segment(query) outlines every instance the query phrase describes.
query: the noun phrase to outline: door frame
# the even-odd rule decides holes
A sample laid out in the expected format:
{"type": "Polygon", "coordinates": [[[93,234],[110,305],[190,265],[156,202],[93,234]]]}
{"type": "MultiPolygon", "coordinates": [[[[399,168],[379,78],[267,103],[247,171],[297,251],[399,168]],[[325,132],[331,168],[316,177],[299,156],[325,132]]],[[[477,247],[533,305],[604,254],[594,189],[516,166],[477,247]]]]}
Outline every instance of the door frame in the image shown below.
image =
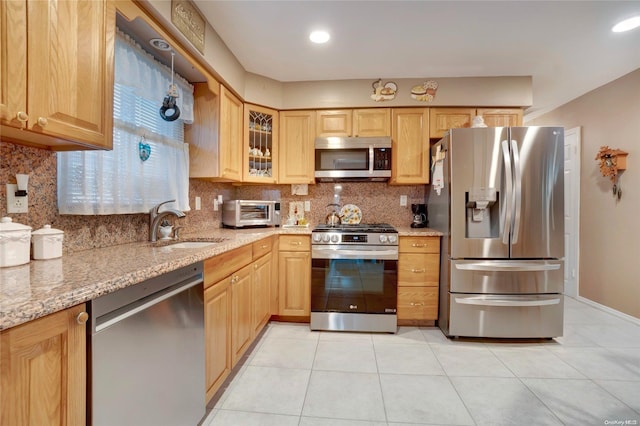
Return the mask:
{"type": "Polygon", "coordinates": [[[565,287],[564,292],[567,295],[575,298],[579,296],[579,276],[580,254],[579,236],[580,230],[580,190],[581,158],[581,128],[580,126],[565,130],[565,136],[564,143],[574,153],[573,173],[571,173],[572,179],[570,183],[572,190],[573,197],[570,198],[569,194],[565,190],[565,209],[569,211],[573,219],[572,223],[573,225],[571,230],[565,232],[571,240],[564,243],[568,250],[565,254],[565,267],[568,272],[568,278],[567,282],[572,284],[565,287]],[[568,252],[573,250],[573,256],[568,252]],[[572,271],[576,272],[572,277],[572,271]]]}

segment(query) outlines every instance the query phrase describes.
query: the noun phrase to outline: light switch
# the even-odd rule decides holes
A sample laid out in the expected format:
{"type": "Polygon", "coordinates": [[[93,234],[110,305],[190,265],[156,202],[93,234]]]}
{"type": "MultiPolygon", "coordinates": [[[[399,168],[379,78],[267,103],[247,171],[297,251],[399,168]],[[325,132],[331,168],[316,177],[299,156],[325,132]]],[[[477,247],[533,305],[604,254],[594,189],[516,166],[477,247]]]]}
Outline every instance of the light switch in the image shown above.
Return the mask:
{"type": "Polygon", "coordinates": [[[195,198],[195,210],[201,210],[201,197],[197,196],[195,198]]]}
{"type": "Polygon", "coordinates": [[[310,201],[304,201],[304,211],[306,212],[310,212],[311,210],[311,205],[310,201]]]}
{"type": "Polygon", "coordinates": [[[407,206],[407,195],[401,195],[400,198],[400,206],[407,206]]]}

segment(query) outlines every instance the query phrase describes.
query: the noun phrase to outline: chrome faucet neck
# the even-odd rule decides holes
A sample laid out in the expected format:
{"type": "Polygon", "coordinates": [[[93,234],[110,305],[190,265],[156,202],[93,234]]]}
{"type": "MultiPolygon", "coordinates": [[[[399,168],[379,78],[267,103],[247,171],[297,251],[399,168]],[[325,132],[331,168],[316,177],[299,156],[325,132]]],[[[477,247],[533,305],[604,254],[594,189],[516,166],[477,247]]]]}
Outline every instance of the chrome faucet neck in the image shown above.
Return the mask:
{"type": "Polygon", "coordinates": [[[161,212],[159,210],[162,205],[174,202],[177,200],[170,200],[158,204],[152,208],[149,212],[149,222],[150,226],[149,231],[149,240],[152,242],[156,242],[158,229],[161,222],[165,217],[172,215],[178,218],[185,217],[185,213],[179,210],[172,209],[168,209],[161,212]]]}

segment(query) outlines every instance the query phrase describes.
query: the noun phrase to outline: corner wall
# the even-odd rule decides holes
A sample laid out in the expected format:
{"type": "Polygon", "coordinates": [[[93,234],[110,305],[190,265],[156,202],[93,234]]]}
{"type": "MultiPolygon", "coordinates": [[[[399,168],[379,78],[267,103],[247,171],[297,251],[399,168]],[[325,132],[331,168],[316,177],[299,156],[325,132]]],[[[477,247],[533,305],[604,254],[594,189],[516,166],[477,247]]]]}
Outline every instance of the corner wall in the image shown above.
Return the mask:
{"type": "Polygon", "coordinates": [[[590,92],[546,114],[525,123],[527,125],[561,125],[567,129],[580,126],[582,130],[580,204],[579,295],[632,316],[640,318],[640,214],[640,112],[640,68],[590,92]],[[595,157],[599,149],[603,144],[629,152],[627,170],[621,173],[619,181],[622,189],[622,199],[618,201],[612,195],[612,185],[609,179],[601,176],[595,157]]]}

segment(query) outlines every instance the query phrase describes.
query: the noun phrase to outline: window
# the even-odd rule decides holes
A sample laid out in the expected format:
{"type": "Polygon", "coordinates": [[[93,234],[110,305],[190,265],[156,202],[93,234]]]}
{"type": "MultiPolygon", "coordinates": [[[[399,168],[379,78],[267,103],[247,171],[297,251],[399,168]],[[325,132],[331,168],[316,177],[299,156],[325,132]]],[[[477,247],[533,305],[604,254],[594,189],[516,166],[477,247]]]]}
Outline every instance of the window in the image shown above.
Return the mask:
{"type": "Polygon", "coordinates": [[[159,110],[171,82],[171,70],[158,62],[127,36],[118,31],[116,39],[115,50],[114,120],[113,151],[83,151],[58,153],[58,206],[60,214],[92,215],[146,213],[156,204],[173,199],[177,200],[173,207],[185,211],[189,210],[188,188],[189,168],[188,145],[184,143],[184,124],[193,121],[193,86],[175,74],[174,81],[178,88],[179,96],[177,104],[181,111],[180,118],[172,122],[166,121],[160,117],[159,110]],[[148,158],[143,160],[146,148],[150,150],[148,158]]]}

